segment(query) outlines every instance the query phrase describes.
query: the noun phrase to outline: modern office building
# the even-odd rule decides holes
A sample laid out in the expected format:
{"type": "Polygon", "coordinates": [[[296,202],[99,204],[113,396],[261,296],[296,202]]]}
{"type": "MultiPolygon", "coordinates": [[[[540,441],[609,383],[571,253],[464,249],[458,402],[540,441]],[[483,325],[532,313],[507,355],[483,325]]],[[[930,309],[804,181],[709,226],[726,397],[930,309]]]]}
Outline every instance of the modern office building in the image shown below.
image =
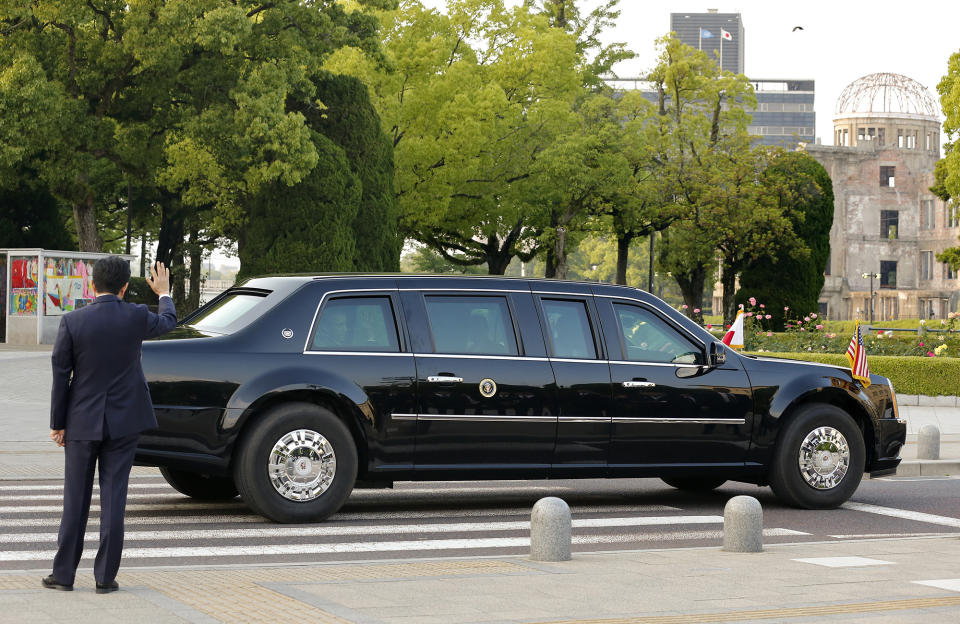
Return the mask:
{"type": "Polygon", "coordinates": [[[757,137],[757,144],[779,146],[791,150],[796,148],[800,143],[815,143],[816,115],[814,110],[815,86],[814,80],[778,79],[751,79],[757,101],[757,108],[751,112],[752,121],[748,129],[751,134],[757,137]]]}
{"type": "Polygon", "coordinates": [[[744,74],[744,31],[740,13],[720,13],[714,8],[705,13],[670,13],[670,29],[681,42],[706,52],[713,58],[718,59],[721,69],[738,74],[744,74]]]}
{"type": "Polygon", "coordinates": [[[831,255],[820,300],[821,311],[833,319],[871,319],[871,307],[874,322],[902,318],[944,318],[960,301],[960,282],[947,265],[936,261],[936,255],[945,248],[957,246],[960,224],[952,206],[936,197],[928,188],[934,183],[934,166],[940,156],[940,124],[937,104],[925,86],[901,74],[879,73],[865,76],[849,84],[838,98],[834,120],[834,146],[807,145],[803,148],[826,168],[832,179],[835,199],[834,221],[830,236],[831,255]]]}

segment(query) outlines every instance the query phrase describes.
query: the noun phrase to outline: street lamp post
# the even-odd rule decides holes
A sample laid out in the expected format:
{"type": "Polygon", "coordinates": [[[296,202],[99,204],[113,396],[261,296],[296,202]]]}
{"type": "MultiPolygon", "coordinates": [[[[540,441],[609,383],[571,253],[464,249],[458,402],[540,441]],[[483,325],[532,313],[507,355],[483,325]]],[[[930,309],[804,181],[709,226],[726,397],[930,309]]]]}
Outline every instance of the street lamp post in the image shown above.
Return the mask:
{"type": "Polygon", "coordinates": [[[868,273],[864,272],[861,276],[863,278],[869,278],[870,282],[870,290],[869,311],[870,323],[874,323],[874,279],[880,280],[880,273],[868,273]]]}

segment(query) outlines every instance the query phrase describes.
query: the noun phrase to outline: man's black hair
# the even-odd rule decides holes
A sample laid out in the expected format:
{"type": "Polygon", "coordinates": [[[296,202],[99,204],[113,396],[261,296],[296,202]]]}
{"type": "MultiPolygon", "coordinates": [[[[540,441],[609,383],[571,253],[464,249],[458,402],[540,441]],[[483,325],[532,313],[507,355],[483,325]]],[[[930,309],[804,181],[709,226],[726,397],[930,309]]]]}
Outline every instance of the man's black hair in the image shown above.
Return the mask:
{"type": "Polygon", "coordinates": [[[131,274],[129,262],[117,256],[108,256],[98,260],[93,266],[93,280],[95,289],[99,295],[110,293],[118,295],[125,284],[129,282],[131,274]]]}

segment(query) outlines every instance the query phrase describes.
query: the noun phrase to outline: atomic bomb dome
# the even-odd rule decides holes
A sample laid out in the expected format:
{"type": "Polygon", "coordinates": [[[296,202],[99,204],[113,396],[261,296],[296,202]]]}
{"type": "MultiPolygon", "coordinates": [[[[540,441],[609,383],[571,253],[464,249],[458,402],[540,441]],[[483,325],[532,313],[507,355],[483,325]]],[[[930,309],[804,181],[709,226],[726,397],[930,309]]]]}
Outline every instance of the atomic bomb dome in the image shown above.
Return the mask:
{"type": "Polygon", "coordinates": [[[955,245],[960,227],[960,215],[929,189],[934,183],[934,167],[940,156],[940,120],[938,104],[927,88],[909,77],[892,73],[874,73],[855,80],[844,89],[836,102],[833,145],[812,145],[804,148],[826,168],[833,182],[834,221],[830,236],[830,260],[825,271],[825,283],[819,299],[822,316],[832,319],[859,319],[872,323],[904,318],[944,318],[960,304],[960,278],[949,266],[936,260],[939,252],[955,245]]]}
{"type": "Polygon", "coordinates": [[[841,116],[851,115],[860,117],[875,114],[890,116],[923,117],[933,121],[938,121],[938,108],[928,89],[918,82],[904,75],[891,73],[875,73],[860,78],[851,83],[843,90],[836,103],[836,115],[841,116]]]}

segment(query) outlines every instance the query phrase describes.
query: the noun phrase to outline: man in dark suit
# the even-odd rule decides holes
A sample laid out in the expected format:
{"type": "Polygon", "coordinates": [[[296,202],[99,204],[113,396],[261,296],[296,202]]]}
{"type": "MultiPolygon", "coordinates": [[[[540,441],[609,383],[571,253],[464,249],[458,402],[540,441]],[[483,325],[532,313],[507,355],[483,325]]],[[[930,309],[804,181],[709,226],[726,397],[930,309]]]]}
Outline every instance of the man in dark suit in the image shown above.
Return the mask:
{"type": "Polygon", "coordinates": [[[68,591],[72,590],[77,567],[80,562],[92,493],[95,466],[99,465],[100,503],[100,544],[93,567],[97,593],[108,593],[119,589],[115,579],[120,563],[123,544],[124,518],[128,481],[140,433],[157,426],[149,392],[141,366],[141,345],[143,340],[170,332],[177,323],[175,308],[169,293],[169,271],[160,263],[151,269],[150,286],[159,296],[159,314],[152,313],[147,307],[122,302],[130,277],[129,262],[111,255],[97,261],[93,269],[93,282],[97,296],[94,303],[62,316],[52,355],[53,379],[51,403],[51,438],[65,450],[64,506],[52,574],[43,579],[43,587],[68,591]]]}

